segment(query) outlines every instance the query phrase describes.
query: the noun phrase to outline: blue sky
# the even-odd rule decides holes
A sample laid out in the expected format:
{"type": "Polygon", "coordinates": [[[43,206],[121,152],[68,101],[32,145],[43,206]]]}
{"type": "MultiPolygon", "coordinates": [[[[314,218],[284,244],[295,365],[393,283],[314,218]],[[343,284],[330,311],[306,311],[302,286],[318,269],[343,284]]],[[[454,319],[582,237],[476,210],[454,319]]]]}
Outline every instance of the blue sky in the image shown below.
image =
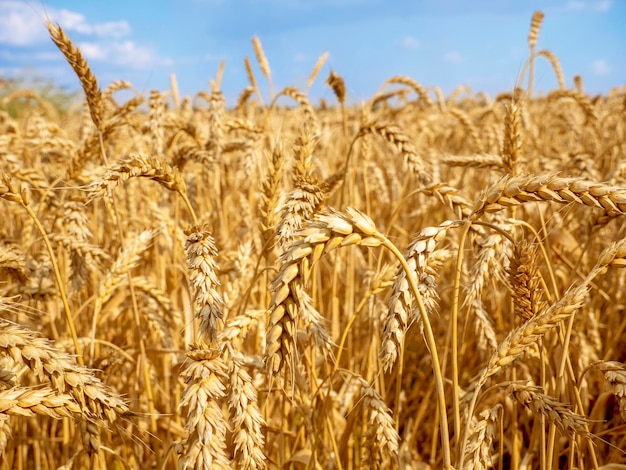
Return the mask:
{"type": "MultiPolygon", "coordinates": [[[[150,89],[169,90],[169,75],[175,72],[182,96],[208,89],[221,61],[226,62],[222,86],[228,104],[233,104],[241,90],[248,84],[242,58],[250,57],[263,92],[268,96],[267,86],[256,63],[250,38],[259,36],[268,58],[276,91],[290,85],[304,89],[311,70],[320,55],[329,51],[328,61],[310,92],[312,99],[333,99],[332,91],[323,83],[332,68],[345,79],[349,100],[356,103],[371,97],[387,77],[407,74],[426,87],[438,85],[446,94],[460,84],[491,95],[511,89],[528,54],[527,37],[532,12],[540,8],[545,14],[537,49],[549,49],[558,56],[569,87],[575,74],[582,75],[586,90],[592,94],[608,92],[612,87],[626,85],[626,1],[620,0],[356,0],[57,0],[0,0],[0,78],[43,76],[75,89],[80,85],[48,37],[45,25],[46,14],[60,25],[85,54],[103,89],[111,80],[129,80],[139,92],[147,93],[150,89]]],[[[542,59],[536,73],[536,90],[549,90],[556,87],[555,75],[542,59]]]]}

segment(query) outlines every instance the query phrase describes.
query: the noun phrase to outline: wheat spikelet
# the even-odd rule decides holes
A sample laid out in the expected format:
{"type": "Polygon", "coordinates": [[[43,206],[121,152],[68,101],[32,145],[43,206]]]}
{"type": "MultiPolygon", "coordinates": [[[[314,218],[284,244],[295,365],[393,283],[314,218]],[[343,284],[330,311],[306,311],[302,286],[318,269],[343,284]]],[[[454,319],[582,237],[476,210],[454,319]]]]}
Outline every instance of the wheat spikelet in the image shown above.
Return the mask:
{"type": "Polygon", "coordinates": [[[197,144],[191,144],[187,145],[182,145],[176,148],[173,154],[172,162],[174,167],[178,169],[181,173],[188,161],[194,161],[207,166],[214,165],[216,161],[213,154],[209,151],[202,148],[197,144]]]}
{"type": "Polygon", "coordinates": [[[500,344],[482,373],[480,383],[523,355],[531,344],[534,344],[549,331],[553,329],[562,321],[568,318],[580,309],[588,292],[588,285],[581,285],[569,291],[555,303],[547,307],[537,315],[510,332],[500,344]]]}
{"type": "Polygon", "coordinates": [[[514,175],[519,173],[519,168],[521,161],[521,156],[523,152],[523,142],[521,118],[521,110],[522,102],[518,100],[513,100],[506,105],[504,139],[502,149],[503,160],[510,174],[514,175]]]}
{"type": "Polygon", "coordinates": [[[118,91],[124,90],[132,88],[132,84],[130,82],[123,80],[114,80],[108,84],[106,88],[102,92],[102,96],[103,100],[113,100],[112,95],[118,91]]]}
{"type": "Polygon", "coordinates": [[[136,153],[121,158],[114,164],[110,166],[102,177],[92,183],[88,195],[88,201],[103,197],[110,198],[113,189],[123,182],[135,177],[143,177],[151,179],[157,182],[164,187],[170,190],[185,194],[186,190],[184,182],[178,170],[165,162],[154,157],[136,153]]]}
{"type": "Polygon", "coordinates": [[[385,84],[399,84],[407,86],[416,92],[421,100],[424,101],[425,105],[429,107],[432,106],[433,103],[426,90],[420,83],[410,77],[406,76],[394,76],[385,80],[385,84]]]}
{"type": "Polygon", "coordinates": [[[217,274],[218,268],[215,260],[218,252],[208,224],[192,227],[186,231],[187,239],[185,246],[190,273],[190,283],[194,287],[195,316],[201,320],[200,327],[200,338],[213,342],[217,339],[219,323],[223,318],[223,301],[221,295],[216,289],[220,284],[217,274]]]}
{"type": "Polygon", "coordinates": [[[626,238],[607,247],[600,256],[596,265],[581,283],[571,288],[558,300],[552,304],[545,307],[533,317],[510,332],[500,344],[482,373],[479,382],[484,384],[484,380],[523,355],[529,345],[534,344],[562,321],[568,318],[581,308],[588,293],[590,284],[596,276],[607,271],[608,267],[626,267],[626,238]]]}
{"type": "MultiPolygon", "coordinates": [[[[414,296],[410,290],[406,272],[400,267],[396,275],[390,300],[388,312],[384,320],[383,333],[381,341],[381,351],[379,356],[384,370],[390,370],[397,358],[400,350],[404,347],[404,337],[411,324],[418,319],[414,296]]],[[[451,221],[446,221],[435,227],[427,227],[421,230],[408,247],[405,258],[421,294],[427,313],[432,313],[436,310],[437,293],[434,288],[435,284],[434,272],[428,265],[429,258],[435,249],[437,243],[443,240],[448,230],[458,224],[451,221]]]]}
{"type": "Polygon", "coordinates": [[[262,95],[261,95],[252,66],[248,57],[244,57],[244,63],[248,79],[254,91],[261,103],[263,103],[262,95]]]}
{"type": "Polygon", "coordinates": [[[434,196],[443,204],[452,210],[458,219],[467,219],[471,213],[471,204],[465,197],[460,194],[459,190],[444,183],[437,183],[425,187],[420,191],[429,196],[434,196]]]}
{"type": "Polygon", "coordinates": [[[586,124],[594,124],[597,120],[597,116],[595,111],[593,102],[589,98],[589,97],[580,91],[567,89],[561,89],[552,91],[548,94],[547,98],[549,102],[556,101],[563,99],[570,99],[577,103],[585,114],[586,120],[586,124]]]}
{"type": "Polygon", "coordinates": [[[113,422],[119,417],[127,414],[129,409],[119,395],[109,389],[92,374],[90,370],[76,364],[75,360],[69,355],[57,350],[50,346],[48,340],[38,337],[35,333],[3,320],[0,324],[0,352],[8,356],[18,364],[28,367],[39,380],[48,379],[55,390],[62,394],[66,393],[72,397],[85,417],[103,419],[113,422]]]}
{"type": "Polygon", "coordinates": [[[182,443],[179,465],[180,470],[201,470],[209,468],[230,468],[229,459],[226,453],[226,441],[227,423],[220,405],[226,394],[225,384],[228,379],[227,368],[219,351],[206,349],[203,345],[192,345],[188,354],[188,364],[182,375],[185,379],[187,386],[181,401],[181,406],[188,406],[187,419],[185,426],[188,436],[182,443]]]}
{"type": "Polygon", "coordinates": [[[81,415],[81,410],[78,404],[67,394],[59,394],[49,388],[27,388],[15,387],[8,390],[0,391],[0,413],[9,416],[19,416],[28,417],[36,415],[40,415],[49,416],[55,419],[70,418],[81,415]]]}
{"type": "Polygon", "coordinates": [[[590,436],[587,426],[589,422],[584,416],[575,413],[570,410],[568,405],[559,402],[554,398],[544,394],[542,388],[531,384],[516,383],[514,382],[507,385],[506,390],[511,395],[521,404],[535,414],[542,414],[563,433],[572,436],[581,435],[586,437],[590,436]]]}
{"type": "Polygon", "coordinates": [[[283,168],[284,156],[281,147],[277,146],[273,149],[271,162],[268,168],[268,173],[262,184],[262,192],[261,196],[262,202],[260,209],[261,215],[261,227],[264,244],[268,244],[274,238],[278,224],[277,215],[277,211],[280,195],[280,187],[283,175],[283,168]]]}
{"type": "Polygon", "coordinates": [[[449,108],[447,111],[459,121],[469,137],[469,138],[476,148],[480,148],[482,143],[481,139],[477,131],[476,127],[473,123],[470,117],[462,109],[458,108],[449,108]]]}
{"type": "Polygon", "coordinates": [[[218,340],[220,344],[234,342],[237,340],[243,340],[243,339],[254,324],[258,324],[261,317],[263,317],[266,312],[265,310],[247,310],[242,314],[231,317],[227,321],[223,330],[220,331],[218,340]]]}
{"type": "Polygon", "coordinates": [[[237,468],[249,470],[266,468],[266,459],[263,449],[265,441],[262,428],[266,425],[257,403],[257,392],[248,373],[239,362],[237,358],[230,358],[228,374],[230,378],[228,396],[229,407],[231,411],[230,426],[233,432],[234,456],[233,462],[237,468]]]}
{"type": "Polygon", "coordinates": [[[626,188],[618,187],[586,180],[582,178],[564,178],[554,174],[533,176],[507,176],[488,189],[482,192],[474,204],[472,218],[478,218],[485,212],[495,212],[505,207],[521,205],[527,202],[544,201],[552,201],[562,203],[575,203],[606,210],[610,216],[622,215],[626,214],[626,188]]]}
{"type": "Polygon", "coordinates": [[[166,313],[166,322],[172,325],[179,326],[183,324],[183,321],[181,313],[178,309],[174,307],[172,300],[168,296],[166,292],[157,286],[145,277],[142,276],[132,277],[132,283],[133,287],[155,301],[163,312],[166,313]]]}
{"type": "Polygon", "coordinates": [[[329,56],[329,52],[324,52],[318,59],[307,80],[307,90],[312,86],[320,71],[326,62],[329,56]]]}
{"type": "Polygon", "coordinates": [[[294,87],[285,87],[280,93],[276,95],[276,99],[282,95],[288,96],[298,103],[303,110],[306,119],[305,122],[306,123],[305,130],[309,130],[314,134],[319,134],[320,130],[319,123],[314,110],[306,95],[298,90],[294,87]]]}
{"type": "Polygon", "coordinates": [[[491,352],[497,348],[498,344],[495,329],[490,315],[481,299],[476,298],[468,305],[469,313],[474,314],[474,328],[477,335],[476,342],[479,349],[484,352],[491,352]]]}
{"type": "Polygon", "coordinates": [[[62,223],[63,235],[51,235],[51,240],[60,243],[68,249],[70,253],[70,267],[71,271],[72,285],[75,291],[79,290],[85,283],[90,272],[99,272],[104,262],[108,261],[108,255],[100,248],[89,243],[93,236],[89,226],[89,216],[83,211],[84,205],[79,200],[65,202],[64,207],[62,223]]]}
{"type": "Polygon", "coordinates": [[[537,248],[524,240],[513,245],[513,251],[508,269],[510,282],[513,289],[514,313],[525,321],[535,316],[544,307],[543,292],[541,288],[540,275],[539,269],[537,265],[537,248]]]}
{"type": "Polygon", "coordinates": [[[161,93],[157,90],[151,90],[149,100],[149,122],[151,142],[152,144],[151,150],[154,155],[163,155],[164,147],[164,141],[165,137],[162,125],[164,115],[165,107],[161,93]]]}
{"type": "Polygon", "coordinates": [[[470,433],[466,450],[468,460],[464,468],[470,470],[470,469],[485,470],[492,467],[492,462],[491,447],[496,430],[496,422],[503,406],[499,404],[491,408],[483,411],[479,414],[481,420],[474,419],[470,433]]]}
{"type": "Polygon", "coordinates": [[[359,378],[358,380],[361,386],[361,391],[362,405],[369,415],[368,420],[367,427],[361,447],[363,452],[361,461],[362,467],[375,469],[384,468],[398,468],[399,437],[390,414],[390,410],[377,391],[363,379],[359,378]]]}
{"type": "Polygon", "coordinates": [[[377,232],[374,224],[367,216],[349,207],[344,214],[332,211],[319,215],[301,231],[278,261],[281,267],[272,285],[272,296],[269,309],[269,324],[265,354],[266,360],[270,373],[275,374],[279,372],[287,359],[294,360],[294,344],[299,310],[303,309],[300,286],[306,285],[310,272],[310,268],[322,255],[342,246],[357,244],[368,246],[380,246],[383,242],[383,236],[377,232]]]}
{"type": "Polygon", "coordinates": [[[239,95],[237,99],[236,106],[236,110],[244,110],[250,98],[255,91],[253,87],[252,86],[248,86],[243,89],[239,95]]]}
{"type": "Polygon", "coordinates": [[[60,26],[48,22],[47,26],[51,39],[63,54],[70,65],[78,77],[85,93],[92,121],[97,129],[101,129],[103,121],[103,110],[102,97],[97,80],[84,57],[78,48],[76,48],[60,26]]]}
{"type": "Polygon", "coordinates": [[[531,21],[531,26],[528,37],[528,42],[531,49],[535,48],[541,26],[544,16],[543,12],[539,11],[534,11],[531,21]]]}
{"type": "MultiPolygon", "coordinates": [[[[501,270],[508,246],[504,245],[504,237],[498,230],[490,234],[480,232],[474,244],[478,250],[476,261],[472,267],[470,275],[472,281],[466,289],[467,293],[463,305],[469,307],[475,318],[474,325],[479,338],[478,347],[483,350],[486,344],[492,347],[497,346],[495,331],[491,320],[485,309],[482,299],[484,288],[493,273],[501,270]]],[[[497,218],[497,227],[506,232],[511,230],[510,225],[497,218]]]]}
{"type": "Polygon", "coordinates": [[[331,70],[327,79],[326,82],[331,88],[338,100],[342,105],[345,101],[346,95],[346,90],[345,83],[342,77],[335,72],[331,70]]]}
{"type": "Polygon", "coordinates": [[[574,85],[576,90],[578,94],[583,95],[584,93],[584,83],[582,77],[579,75],[574,75],[573,80],[574,85]]]}
{"type": "Polygon", "coordinates": [[[224,128],[222,124],[225,105],[225,101],[222,92],[217,89],[213,89],[209,99],[210,107],[208,119],[208,136],[205,144],[205,148],[210,151],[213,158],[217,161],[219,161],[224,147],[224,138],[223,134],[224,128]]]}
{"type": "MultiPolygon", "coordinates": [[[[308,338],[312,339],[315,345],[325,358],[332,358],[332,349],[331,347],[333,343],[325,324],[325,318],[315,309],[311,298],[301,285],[294,283],[292,289],[294,298],[298,300],[298,315],[300,320],[304,327],[304,331],[308,338]]],[[[298,338],[299,341],[303,341],[302,334],[298,338]]]]}
{"type": "Polygon", "coordinates": [[[0,198],[4,199],[11,202],[16,202],[24,205],[28,205],[29,201],[29,196],[24,187],[15,183],[10,175],[3,172],[0,174],[2,177],[2,184],[0,184],[0,198]]]}
{"type": "Polygon", "coordinates": [[[18,247],[12,246],[0,246],[0,270],[4,271],[9,273],[11,277],[21,283],[26,283],[28,276],[26,265],[26,260],[24,255],[18,247]]]}
{"type": "Polygon", "coordinates": [[[612,392],[618,401],[620,412],[623,420],[626,421],[626,366],[622,363],[615,361],[604,361],[593,366],[603,372],[606,381],[610,384],[612,392]]]}
{"type": "Polygon", "coordinates": [[[481,169],[486,168],[499,170],[503,168],[505,164],[504,165],[503,157],[499,155],[487,154],[478,154],[474,155],[447,155],[440,158],[441,163],[451,166],[474,168],[479,168],[481,169]]]}
{"type": "Polygon", "coordinates": [[[276,228],[276,235],[280,246],[284,246],[293,240],[294,234],[303,227],[306,221],[310,219],[323,208],[328,196],[328,191],[324,182],[318,182],[316,177],[304,177],[295,181],[295,187],[288,197],[281,209],[281,218],[276,228]]]}
{"type": "Polygon", "coordinates": [[[258,135],[263,134],[263,129],[256,126],[250,121],[244,119],[238,118],[234,118],[236,119],[231,119],[222,123],[223,129],[230,132],[231,131],[243,130],[253,135],[258,135]]]}
{"type": "Polygon", "coordinates": [[[565,80],[561,66],[556,55],[549,50],[543,49],[536,53],[537,56],[546,58],[549,62],[555,74],[558,84],[558,88],[561,90],[565,89],[565,80]]]}
{"type": "Polygon", "coordinates": [[[406,96],[410,93],[410,90],[404,88],[399,89],[384,93],[380,93],[374,96],[371,100],[371,107],[375,108],[382,104],[385,106],[389,106],[388,101],[393,98],[397,98],[404,104],[406,104],[407,100],[406,96]]]}
{"type": "Polygon", "coordinates": [[[362,137],[371,134],[379,135],[385,140],[396,147],[401,154],[406,164],[411,171],[416,174],[423,183],[427,183],[431,180],[430,171],[427,167],[423,158],[419,157],[414,146],[410,141],[409,137],[398,127],[393,125],[383,125],[374,123],[362,126],[357,137],[362,137]]]}
{"type": "Polygon", "coordinates": [[[268,81],[271,81],[271,73],[270,66],[259,39],[257,36],[253,36],[252,41],[255,54],[257,61],[262,72],[268,81]]]}

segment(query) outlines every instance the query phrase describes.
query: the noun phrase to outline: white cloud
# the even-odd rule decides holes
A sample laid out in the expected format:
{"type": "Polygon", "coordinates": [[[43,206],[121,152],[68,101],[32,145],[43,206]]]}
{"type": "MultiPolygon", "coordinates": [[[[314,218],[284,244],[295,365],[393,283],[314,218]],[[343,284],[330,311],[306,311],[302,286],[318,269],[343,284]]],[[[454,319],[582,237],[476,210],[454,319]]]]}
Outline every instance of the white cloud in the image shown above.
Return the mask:
{"type": "Polygon", "coordinates": [[[87,42],[82,42],[78,44],[80,50],[87,60],[106,60],[108,56],[108,52],[100,45],[95,43],[87,42]]]}
{"type": "Polygon", "coordinates": [[[455,51],[448,51],[443,57],[443,61],[449,63],[457,64],[461,63],[465,61],[465,59],[459,52],[455,51]]]}
{"type": "Polygon", "coordinates": [[[129,41],[100,43],[84,42],[78,44],[78,46],[88,60],[104,62],[133,69],[147,69],[162,66],[170,66],[175,62],[171,59],[165,58],[160,58],[152,48],[138,44],[130,40],[129,41]]]}
{"type": "Polygon", "coordinates": [[[405,48],[414,50],[420,48],[421,44],[415,37],[409,36],[407,36],[402,39],[402,44],[405,48]]]}
{"type": "Polygon", "coordinates": [[[0,44],[7,44],[17,46],[28,46],[46,41],[48,37],[47,31],[42,21],[28,4],[15,1],[5,1],[0,3],[0,44]]]}
{"type": "Polygon", "coordinates": [[[567,4],[567,9],[580,11],[583,10],[601,12],[605,12],[612,8],[613,2],[612,0],[570,0],[567,4]]]}
{"type": "Polygon", "coordinates": [[[84,15],[63,9],[51,12],[51,17],[54,22],[58,22],[62,27],[68,31],[73,31],[87,35],[94,35],[102,37],[114,37],[118,38],[128,35],[131,30],[129,24],[125,21],[98,23],[89,23],[84,15]]]}
{"type": "MultiPolygon", "coordinates": [[[[0,0],[0,44],[18,47],[36,47],[51,44],[45,23],[49,18],[52,22],[60,24],[70,36],[82,35],[82,39],[72,38],[86,58],[91,61],[99,61],[132,69],[146,69],[173,64],[173,60],[159,57],[153,48],[128,39],[122,40],[131,33],[131,26],[125,21],[103,22],[91,22],[81,13],[64,9],[47,8],[45,13],[39,12],[26,2],[14,0],[0,0]]],[[[3,52],[5,59],[22,62],[36,58],[43,61],[62,61],[62,56],[57,50],[53,53],[42,50],[25,52],[18,49],[10,52],[3,52]]]]}
{"type": "Polygon", "coordinates": [[[133,68],[149,68],[162,65],[171,65],[173,61],[169,59],[163,59],[159,58],[153,49],[138,44],[133,41],[124,41],[124,42],[112,44],[113,61],[119,65],[124,65],[133,68]]]}
{"type": "Polygon", "coordinates": [[[98,23],[90,23],[83,14],[63,9],[48,8],[45,14],[37,12],[29,3],[12,0],[1,0],[0,5],[0,44],[6,44],[14,46],[31,46],[48,42],[49,38],[45,24],[47,20],[47,14],[52,22],[58,23],[67,31],[87,35],[91,35],[99,37],[119,38],[128,35],[131,30],[130,25],[125,21],[121,21],[98,23]]]}
{"type": "Polygon", "coordinates": [[[611,68],[606,61],[602,59],[598,59],[592,63],[592,69],[595,75],[602,76],[608,75],[611,71],[611,68]]]}

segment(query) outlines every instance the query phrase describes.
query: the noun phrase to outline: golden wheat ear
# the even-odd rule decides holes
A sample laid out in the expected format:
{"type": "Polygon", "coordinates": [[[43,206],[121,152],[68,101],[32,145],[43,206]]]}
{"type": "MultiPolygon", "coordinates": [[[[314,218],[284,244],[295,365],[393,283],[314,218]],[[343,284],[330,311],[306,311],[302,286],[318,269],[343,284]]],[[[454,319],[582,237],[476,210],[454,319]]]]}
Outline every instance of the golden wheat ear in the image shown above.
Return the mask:
{"type": "Polygon", "coordinates": [[[103,109],[102,94],[99,88],[97,80],[89,65],[80,50],[73,44],[60,25],[48,22],[47,26],[51,39],[63,54],[77,76],[85,93],[87,102],[92,120],[97,129],[102,130],[103,118],[103,109]]]}

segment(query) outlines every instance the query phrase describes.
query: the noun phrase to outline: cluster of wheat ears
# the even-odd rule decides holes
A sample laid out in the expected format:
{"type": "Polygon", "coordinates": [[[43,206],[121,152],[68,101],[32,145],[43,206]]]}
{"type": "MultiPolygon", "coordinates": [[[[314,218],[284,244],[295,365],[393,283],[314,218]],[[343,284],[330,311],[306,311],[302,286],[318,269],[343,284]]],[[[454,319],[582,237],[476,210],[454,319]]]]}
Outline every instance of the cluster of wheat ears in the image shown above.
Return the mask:
{"type": "MultiPolygon", "coordinates": [[[[507,468],[626,468],[626,275],[626,106],[626,90],[617,88],[605,96],[589,97],[579,76],[568,89],[557,58],[549,50],[535,50],[543,14],[536,12],[531,22],[526,87],[491,98],[462,87],[445,99],[439,89],[428,90],[409,77],[391,76],[369,102],[347,108],[344,79],[333,71],[327,80],[337,104],[311,104],[306,91],[289,87],[274,93],[269,63],[257,38],[252,39],[259,69],[268,82],[272,101],[263,101],[250,60],[244,59],[250,83],[234,106],[228,109],[220,89],[221,67],[208,92],[180,100],[174,77],[171,91],[137,95],[120,105],[114,95],[131,84],[119,81],[102,90],[84,58],[58,25],[48,24],[49,34],[78,76],[86,96],[85,106],[62,115],[30,89],[6,94],[0,105],[0,468],[188,469],[507,468]],[[555,72],[559,87],[543,96],[532,96],[535,61],[547,59],[555,72]],[[20,101],[18,116],[6,110],[20,101]]],[[[323,54],[308,79],[310,88],[328,57],[323,54]]]]}

